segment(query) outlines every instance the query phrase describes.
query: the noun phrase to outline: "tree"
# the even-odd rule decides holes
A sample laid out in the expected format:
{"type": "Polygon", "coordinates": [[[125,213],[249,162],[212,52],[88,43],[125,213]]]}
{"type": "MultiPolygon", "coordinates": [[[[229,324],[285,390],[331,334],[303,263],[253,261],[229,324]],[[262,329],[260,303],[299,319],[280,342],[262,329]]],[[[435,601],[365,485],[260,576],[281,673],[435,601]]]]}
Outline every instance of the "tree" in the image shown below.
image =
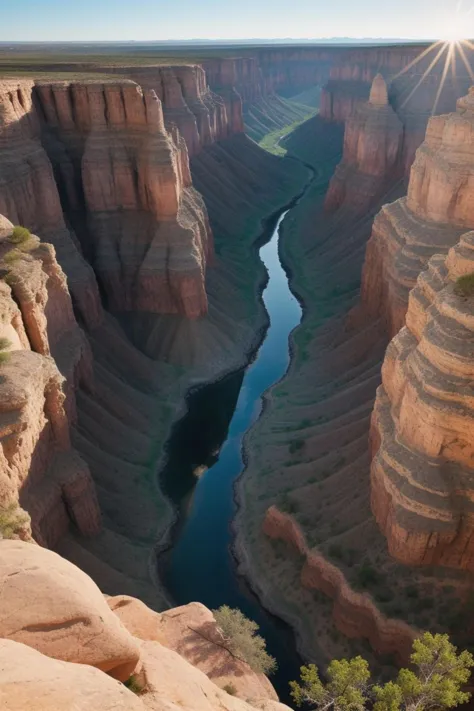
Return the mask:
{"type": "Polygon", "coordinates": [[[291,681],[292,697],[299,706],[306,701],[319,711],[330,709],[336,711],[362,711],[370,703],[375,711],[432,711],[453,708],[468,701],[471,695],[461,690],[468,681],[474,662],[473,656],[467,651],[458,653],[456,648],[449,640],[448,635],[425,633],[414,642],[411,658],[413,669],[401,669],[396,679],[383,685],[370,685],[370,674],[367,663],[360,656],[350,660],[332,661],[328,668],[326,685],[320,680],[317,668],[313,665],[301,668],[301,683],[291,681]]]}
{"type": "Polygon", "coordinates": [[[328,709],[334,709],[334,711],[362,711],[365,707],[370,673],[367,661],[359,656],[350,660],[333,660],[329,665],[327,671],[328,680],[325,686],[320,678],[317,667],[313,664],[301,667],[301,685],[295,681],[290,682],[291,694],[295,702],[299,706],[304,702],[311,704],[321,711],[328,709]]]}
{"type": "Polygon", "coordinates": [[[259,628],[258,624],[248,618],[239,610],[224,605],[212,612],[224,637],[228,650],[236,657],[248,663],[251,668],[258,673],[269,674],[273,673],[277,667],[275,659],[268,654],[265,641],[260,635],[256,634],[259,628]]]}

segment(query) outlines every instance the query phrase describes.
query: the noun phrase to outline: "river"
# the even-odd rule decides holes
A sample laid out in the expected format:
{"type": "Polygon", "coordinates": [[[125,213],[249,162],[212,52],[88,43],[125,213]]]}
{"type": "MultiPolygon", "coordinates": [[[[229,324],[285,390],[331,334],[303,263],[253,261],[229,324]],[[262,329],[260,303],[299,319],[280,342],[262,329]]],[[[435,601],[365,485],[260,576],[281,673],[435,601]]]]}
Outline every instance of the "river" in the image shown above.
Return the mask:
{"type": "Polygon", "coordinates": [[[278,251],[279,227],[288,211],[279,217],[268,242],[259,251],[270,278],[263,293],[263,300],[270,319],[270,325],[258,350],[248,366],[222,380],[191,392],[187,399],[188,412],[174,429],[168,444],[168,462],[161,475],[163,488],[178,510],[179,518],[174,530],[172,548],[160,558],[161,576],[174,602],[179,605],[198,600],[212,610],[224,604],[240,609],[259,624],[260,632],[267,642],[267,649],[278,661],[278,671],[271,679],[282,701],[288,701],[288,681],[298,678],[301,662],[296,651],[294,635],[287,625],[267,612],[237,571],[235,562],[230,551],[233,537],[230,525],[235,513],[234,484],[244,468],[242,456],[242,441],[246,432],[261,414],[263,393],[284,375],[289,363],[289,334],[301,320],[301,307],[289,288],[287,276],[280,262],[278,251]]]}

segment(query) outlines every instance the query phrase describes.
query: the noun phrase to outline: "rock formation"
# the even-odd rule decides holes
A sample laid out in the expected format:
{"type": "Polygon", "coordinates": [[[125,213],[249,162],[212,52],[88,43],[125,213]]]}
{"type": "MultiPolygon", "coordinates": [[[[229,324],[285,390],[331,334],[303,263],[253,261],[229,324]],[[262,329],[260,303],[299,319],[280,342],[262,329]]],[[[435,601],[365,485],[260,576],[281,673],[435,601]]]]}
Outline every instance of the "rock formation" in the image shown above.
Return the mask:
{"type": "MultiPolygon", "coordinates": [[[[262,695],[252,699],[252,706],[238,696],[248,699],[252,689],[241,682],[235,696],[216,684],[199,668],[216,661],[216,654],[223,655],[225,650],[213,650],[211,641],[201,640],[198,666],[171,649],[174,645],[186,649],[189,643],[189,628],[173,621],[174,611],[181,619],[187,608],[169,612],[163,624],[159,616],[132,598],[109,599],[109,605],[120,614],[114,614],[93,582],[77,568],[50,551],[19,541],[0,541],[0,583],[2,587],[2,611],[0,615],[0,705],[8,711],[29,708],[63,711],[143,710],[180,709],[210,711],[254,711],[290,711],[279,703],[267,679],[267,689],[261,684],[262,695]],[[131,692],[116,679],[126,681],[133,677],[137,694],[131,692]]],[[[243,668],[244,664],[235,659],[227,668],[230,682],[243,668]]],[[[201,622],[206,618],[206,628],[215,623],[210,612],[198,605],[201,622]]],[[[254,680],[254,691],[257,676],[247,670],[247,681],[254,680]]],[[[197,622],[196,609],[186,620],[197,622]]],[[[192,634],[206,633],[199,628],[192,634]]]]}
{"type": "Polygon", "coordinates": [[[388,102],[387,86],[383,78],[380,74],[374,78],[368,103],[360,105],[346,121],[342,162],[337,167],[326,195],[325,204],[326,210],[334,210],[345,204],[358,211],[364,212],[376,196],[386,191],[387,180],[392,181],[397,173],[403,129],[402,124],[388,102]]]}
{"type": "Polygon", "coordinates": [[[67,214],[85,213],[88,224],[88,237],[83,239],[83,245],[93,264],[106,293],[109,307],[114,311],[140,310],[156,313],[180,313],[193,318],[203,315],[207,308],[204,280],[206,261],[212,254],[212,246],[205,208],[200,197],[192,187],[185,143],[175,131],[173,138],[165,131],[161,104],[153,90],[142,91],[134,82],[38,84],[36,90],[46,125],[45,145],[52,161],[62,194],[66,196],[64,206],[67,214]]]}
{"type": "Polygon", "coordinates": [[[457,242],[461,234],[474,225],[474,205],[470,195],[474,178],[473,146],[474,142],[474,91],[459,100],[456,113],[431,118],[427,130],[425,143],[418,149],[411,171],[407,197],[384,206],[374,221],[371,239],[368,244],[363,275],[361,303],[365,318],[383,318],[388,334],[395,335],[404,324],[409,292],[414,287],[417,277],[434,253],[445,253],[457,242]]]}
{"type": "MultiPolygon", "coordinates": [[[[4,416],[0,434],[1,449],[0,504],[7,508],[19,505],[29,513],[33,535],[42,545],[54,546],[67,530],[71,519],[84,535],[96,535],[100,530],[100,517],[95,490],[88,467],[71,445],[70,427],[77,421],[75,388],[81,386],[93,392],[90,349],[83,333],[75,321],[64,275],[55,258],[54,249],[31,235],[24,244],[15,245],[12,224],[1,217],[0,230],[0,267],[2,275],[0,286],[1,315],[0,320],[0,335],[7,342],[0,386],[0,409],[4,416]]],[[[24,539],[29,536],[29,527],[21,526],[18,532],[24,539]]]]}
{"type": "Polygon", "coordinates": [[[211,612],[200,603],[192,603],[160,613],[154,612],[134,598],[123,596],[108,598],[108,604],[133,636],[146,641],[156,641],[177,653],[208,676],[214,683],[223,688],[230,684],[235,687],[237,696],[250,700],[278,700],[276,693],[268,679],[262,674],[254,673],[247,663],[237,658],[227,650],[224,639],[211,612]]]}
{"type": "Polygon", "coordinates": [[[474,273],[474,232],[468,232],[445,258],[438,254],[432,258],[410,295],[406,325],[392,341],[387,351],[382,371],[383,383],[378,392],[372,420],[372,442],[374,457],[371,471],[373,512],[388,541],[390,553],[407,565],[436,564],[474,570],[474,523],[472,509],[472,492],[474,480],[474,452],[471,443],[473,347],[472,296],[463,296],[456,284],[457,278],[474,273]]]}
{"type": "Polygon", "coordinates": [[[336,627],[346,636],[350,638],[366,637],[372,647],[379,655],[394,654],[400,664],[408,664],[413,642],[416,637],[416,630],[399,620],[388,618],[381,613],[368,594],[356,592],[347,582],[342,572],[334,565],[316,551],[310,550],[298,525],[289,515],[280,511],[274,506],[267,511],[263,526],[264,534],[275,540],[282,540],[294,547],[305,559],[301,574],[301,585],[305,588],[321,591],[333,601],[333,615],[336,627]]]}

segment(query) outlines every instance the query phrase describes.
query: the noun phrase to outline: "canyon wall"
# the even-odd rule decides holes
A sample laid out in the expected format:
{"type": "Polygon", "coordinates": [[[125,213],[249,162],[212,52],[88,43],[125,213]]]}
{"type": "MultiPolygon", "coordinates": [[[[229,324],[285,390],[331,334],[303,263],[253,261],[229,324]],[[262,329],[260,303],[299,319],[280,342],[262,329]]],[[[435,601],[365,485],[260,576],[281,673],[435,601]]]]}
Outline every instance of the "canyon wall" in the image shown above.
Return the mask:
{"type": "Polygon", "coordinates": [[[32,535],[37,542],[52,548],[65,535],[71,521],[84,536],[97,535],[101,529],[101,519],[95,487],[88,466],[71,444],[71,428],[77,421],[76,388],[82,387],[94,392],[90,347],[74,316],[65,277],[57,262],[52,245],[42,244],[35,236],[29,236],[27,242],[16,247],[12,223],[0,216],[1,323],[0,328],[3,348],[2,379],[0,386],[0,407],[2,414],[0,458],[1,466],[0,503],[5,512],[2,528],[27,540],[32,535]]]}
{"type": "Polygon", "coordinates": [[[436,253],[446,253],[458,240],[461,234],[474,225],[474,214],[471,196],[474,165],[472,155],[474,136],[474,93],[471,89],[470,94],[458,101],[456,113],[431,118],[427,129],[426,140],[418,150],[411,170],[407,196],[391,204],[385,205],[374,221],[372,235],[368,244],[362,281],[361,308],[365,318],[382,319],[389,335],[394,336],[404,324],[410,290],[414,287],[419,273],[425,268],[430,257],[436,253]]]}
{"type": "Polygon", "coordinates": [[[51,160],[63,201],[63,208],[77,228],[85,252],[93,266],[106,295],[108,308],[114,312],[138,310],[155,313],[182,313],[193,319],[206,312],[207,304],[204,282],[206,262],[212,255],[212,241],[205,208],[201,198],[192,187],[186,145],[177,132],[170,136],[165,129],[160,101],[152,90],[142,90],[134,82],[102,82],[38,84],[35,88],[39,110],[44,118],[43,144],[51,160]],[[88,229],[80,229],[83,221],[88,229]]]}
{"type": "Polygon", "coordinates": [[[474,233],[468,231],[445,257],[438,255],[432,257],[410,294],[406,324],[388,346],[382,370],[382,385],[378,391],[373,415],[371,440],[374,456],[371,469],[371,499],[374,516],[386,537],[391,555],[407,565],[439,565],[474,570],[474,557],[472,496],[474,461],[471,438],[472,420],[473,329],[471,291],[464,292],[456,285],[459,278],[474,273],[474,233]]]}
{"type": "Polygon", "coordinates": [[[337,166],[329,186],[325,200],[325,209],[329,211],[335,210],[345,205],[361,212],[366,211],[377,196],[386,192],[388,182],[393,182],[400,172],[399,164],[403,127],[395,112],[388,104],[387,86],[383,78],[380,74],[374,78],[368,103],[359,105],[346,121],[342,162],[337,166]]]}

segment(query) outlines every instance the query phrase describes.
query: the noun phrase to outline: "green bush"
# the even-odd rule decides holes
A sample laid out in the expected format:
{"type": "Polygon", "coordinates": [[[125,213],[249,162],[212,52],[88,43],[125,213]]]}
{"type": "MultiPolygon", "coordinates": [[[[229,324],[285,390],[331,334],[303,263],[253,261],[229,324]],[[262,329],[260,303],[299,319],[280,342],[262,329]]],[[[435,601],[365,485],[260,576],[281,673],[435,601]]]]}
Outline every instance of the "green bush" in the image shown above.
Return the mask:
{"type": "Polygon", "coordinates": [[[20,226],[15,226],[12,234],[10,238],[11,243],[19,245],[24,243],[28,241],[31,237],[31,232],[27,228],[20,226]]]}
{"type": "Polygon", "coordinates": [[[459,277],[456,281],[454,290],[457,295],[461,296],[466,297],[474,295],[474,272],[469,274],[459,277]]]}
{"type": "Polygon", "coordinates": [[[271,674],[277,669],[276,660],[267,653],[265,640],[257,633],[259,626],[255,622],[249,619],[238,609],[232,609],[225,604],[213,612],[216,621],[225,639],[227,648],[233,655],[246,662],[256,673],[271,674]]]}
{"type": "Polygon", "coordinates": [[[6,539],[10,539],[19,533],[21,528],[27,523],[29,522],[29,517],[23,509],[21,509],[17,502],[12,502],[11,504],[0,508],[0,538],[6,539]]]}
{"type": "Polygon", "coordinates": [[[227,684],[223,687],[223,690],[227,692],[229,695],[234,696],[237,694],[237,688],[231,683],[227,684]]]}
{"type": "Polygon", "coordinates": [[[361,587],[366,588],[376,584],[380,582],[380,576],[373,566],[367,562],[363,562],[358,571],[357,572],[357,576],[358,582],[361,587]]]}
{"type": "Polygon", "coordinates": [[[292,440],[289,445],[289,451],[292,455],[293,454],[303,449],[305,445],[305,441],[300,439],[296,439],[298,440],[292,440]]]}
{"type": "Polygon", "coordinates": [[[131,691],[136,694],[141,694],[144,690],[144,685],[134,673],[123,684],[131,691]]]}
{"type": "Polygon", "coordinates": [[[0,338],[0,364],[5,363],[10,359],[11,353],[6,350],[12,346],[11,342],[6,338],[0,338]]]}

